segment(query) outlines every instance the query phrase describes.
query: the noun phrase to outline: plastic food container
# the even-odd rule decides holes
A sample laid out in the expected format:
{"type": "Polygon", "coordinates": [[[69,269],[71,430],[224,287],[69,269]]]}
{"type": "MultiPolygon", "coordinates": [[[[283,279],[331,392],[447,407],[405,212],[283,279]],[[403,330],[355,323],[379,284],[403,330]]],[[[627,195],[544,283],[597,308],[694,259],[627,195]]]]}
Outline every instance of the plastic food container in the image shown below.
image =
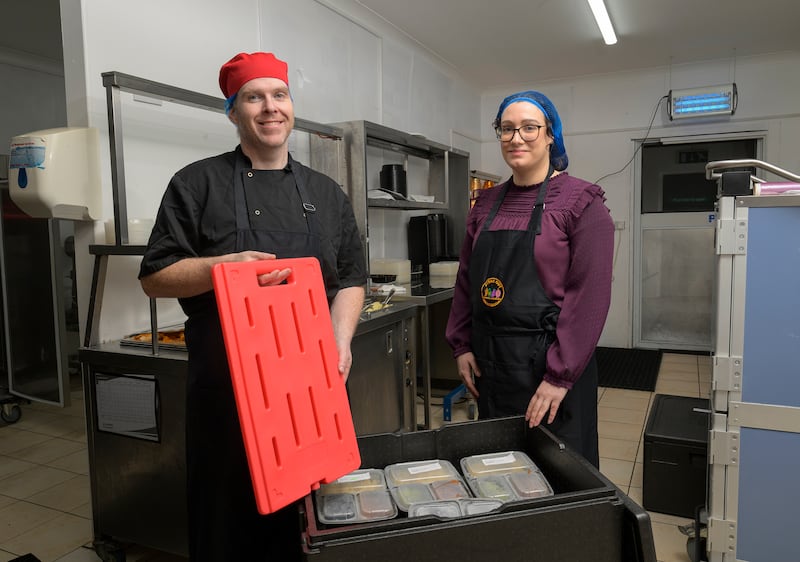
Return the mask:
{"type": "Polygon", "coordinates": [[[441,518],[454,518],[488,513],[497,509],[503,505],[503,502],[498,500],[469,498],[470,499],[463,499],[435,501],[414,504],[409,508],[408,517],[435,516],[441,518]]]}
{"type": "Polygon", "coordinates": [[[448,460],[426,460],[394,464],[388,466],[384,469],[388,487],[399,509],[407,512],[412,505],[439,500],[454,500],[472,497],[469,489],[457,470],[448,460]]]}
{"type": "Polygon", "coordinates": [[[347,524],[370,521],[376,521],[394,518],[398,513],[396,505],[386,485],[385,477],[381,469],[358,469],[328,484],[324,484],[315,492],[317,503],[317,514],[319,521],[328,524],[347,524]]]}
{"type": "Polygon", "coordinates": [[[544,497],[553,495],[552,487],[538,468],[525,453],[517,451],[510,451],[498,453],[475,455],[461,459],[461,465],[467,481],[475,496],[481,498],[490,498],[505,502],[544,497]]]}

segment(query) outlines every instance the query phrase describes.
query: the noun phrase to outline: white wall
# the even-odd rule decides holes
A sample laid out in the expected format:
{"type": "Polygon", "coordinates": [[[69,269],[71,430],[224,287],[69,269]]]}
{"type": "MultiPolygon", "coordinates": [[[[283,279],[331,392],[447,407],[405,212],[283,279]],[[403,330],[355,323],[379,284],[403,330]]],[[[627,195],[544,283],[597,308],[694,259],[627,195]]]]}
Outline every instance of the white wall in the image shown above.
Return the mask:
{"type": "MultiPolygon", "coordinates": [[[[730,118],[697,123],[669,121],[661,103],[650,135],[660,137],[757,130],[766,132],[764,159],[789,170],[800,170],[800,108],[795,98],[800,84],[800,53],[795,52],[594,76],[540,83],[534,80],[480,94],[440,60],[413,43],[354,0],[231,0],[223,5],[216,0],[141,1],[133,4],[92,0],[61,0],[62,10],[68,124],[97,126],[103,136],[104,213],[112,217],[105,97],[99,73],[114,70],[216,96],[218,66],[239,51],[272,50],[289,63],[291,87],[298,116],[322,123],[364,119],[412,132],[471,153],[471,167],[506,177],[508,173],[489,125],[503,96],[524,89],[539,89],[552,98],[562,115],[571,174],[593,181],[622,168],[634,156],[635,140],[643,138],[657,103],[671,89],[736,81],[740,90],[739,110],[730,118]]],[[[237,141],[224,116],[165,104],[157,107],[123,98],[128,214],[132,218],[153,216],[169,177],[175,170],[196,158],[230,149],[237,141]]],[[[618,232],[611,311],[601,344],[626,347],[632,343],[631,308],[635,173],[632,165],[602,181],[614,219],[625,222],[627,229],[618,232]]],[[[114,258],[120,262],[109,272],[109,286],[125,298],[105,297],[101,337],[107,340],[147,325],[147,303],[136,281],[138,259],[114,258]]],[[[405,231],[398,214],[384,217],[384,255],[400,254],[405,231]]],[[[85,251],[78,258],[81,308],[85,310],[91,262],[85,251]]],[[[165,318],[181,318],[177,307],[159,301],[165,318]]],[[[78,245],[89,246],[95,233],[78,232],[78,245]]]]}
{"type": "MultiPolygon", "coordinates": [[[[422,133],[431,139],[466,150],[479,150],[477,121],[481,98],[448,68],[354,2],[337,2],[335,7],[325,0],[231,0],[223,3],[216,0],[142,0],[133,4],[100,0],[61,0],[69,126],[96,126],[101,134],[105,217],[113,217],[105,94],[100,75],[104,71],[115,71],[219,97],[218,68],[237,52],[272,51],[289,63],[291,89],[298,117],[322,123],[365,119],[405,131],[422,133]]],[[[198,158],[232,149],[236,142],[234,130],[223,115],[168,104],[144,104],[123,93],[123,130],[128,217],[154,217],[168,179],[177,169],[198,158]]],[[[136,280],[139,258],[113,257],[110,264],[100,326],[100,340],[109,340],[149,326],[148,303],[136,280]]],[[[87,247],[103,230],[101,224],[77,232],[80,309],[86,310],[92,260],[87,247]]],[[[173,301],[159,301],[159,317],[163,322],[182,321],[182,315],[173,301]]]]}
{"type": "MultiPolygon", "coordinates": [[[[566,146],[570,160],[569,173],[592,182],[623,168],[634,156],[636,141],[644,138],[660,98],[668,94],[669,90],[733,82],[738,83],[739,107],[733,116],[707,120],[669,121],[664,101],[660,103],[649,137],[657,138],[750,131],[766,131],[764,160],[795,173],[800,172],[800,106],[797,95],[800,88],[800,51],[734,60],[710,61],[703,63],[537,83],[533,81],[502,90],[485,92],[482,98],[481,135],[483,139],[481,160],[484,171],[507,177],[508,172],[489,124],[494,118],[500,102],[505,96],[518,91],[531,89],[541,91],[554,102],[562,119],[566,146]]],[[[626,222],[626,229],[616,232],[615,266],[611,309],[600,344],[615,347],[629,347],[633,341],[632,313],[634,200],[636,181],[633,162],[621,172],[599,181],[607,195],[607,202],[614,220],[626,222]]]]}
{"type": "Polygon", "coordinates": [[[67,118],[65,99],[63,70],[58,62],[15,51],[5,51],[0,47],[0,106],[2,110],[0,121],[0,154],[9,155],[11,137],[38,130],[66,126],[67,118]]]}

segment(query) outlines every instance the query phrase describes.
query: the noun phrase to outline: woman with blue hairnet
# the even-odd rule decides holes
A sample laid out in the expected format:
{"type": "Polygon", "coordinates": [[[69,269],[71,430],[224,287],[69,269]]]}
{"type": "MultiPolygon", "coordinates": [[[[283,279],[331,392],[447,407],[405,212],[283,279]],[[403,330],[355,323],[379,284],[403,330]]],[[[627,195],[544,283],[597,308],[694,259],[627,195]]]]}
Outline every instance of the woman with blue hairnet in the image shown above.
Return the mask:
{"type": "Polygon", "coordinates": [[[453,350],[459,373],[469,391],[477,398],[480,419],[524,414],[530,428],[544,423],[550,431],[597,467],[599,463],[597,428],[597,369],[594,353],[610,306],[614,227],[601,187],[569,175],[566,171],[568,163],[559,115],[550,100],[539,92],[523,91],[503,99],[493,123],[503,157],[513,173],[507,181],[492,189],[482,191],[469,214],[446,337],[453,350]]]}

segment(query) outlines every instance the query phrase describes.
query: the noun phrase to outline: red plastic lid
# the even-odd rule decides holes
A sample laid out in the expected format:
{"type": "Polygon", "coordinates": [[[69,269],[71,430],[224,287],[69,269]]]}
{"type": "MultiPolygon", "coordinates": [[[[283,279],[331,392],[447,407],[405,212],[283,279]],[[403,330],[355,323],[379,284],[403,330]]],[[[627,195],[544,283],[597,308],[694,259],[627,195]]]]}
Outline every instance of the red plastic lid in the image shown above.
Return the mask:
{"type": "Polygon", "coordinates": [[[241,427],[258,509],[263,514],[271,513],[306,495],[321,483],[328,483],[358,468],[361,461],[345,385],[338,371],[338,354],[319,262],[314,258],[289,259],[223,263],[213,266],[212,275],[241,427]],[[284,285],[260,286],[256,276],[289,267],[293,271],[284,285]]]}

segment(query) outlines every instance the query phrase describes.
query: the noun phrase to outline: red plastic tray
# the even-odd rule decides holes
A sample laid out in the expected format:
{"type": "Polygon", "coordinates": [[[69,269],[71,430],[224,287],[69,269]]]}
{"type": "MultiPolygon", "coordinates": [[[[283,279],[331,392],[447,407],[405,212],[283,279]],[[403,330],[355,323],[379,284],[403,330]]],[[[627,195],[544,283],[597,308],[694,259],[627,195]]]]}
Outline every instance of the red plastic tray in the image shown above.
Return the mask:
{"type": "Polygon", "coordinates": [[[263,514],[271,513],[306,495],[323,483],[330,482],[360,467],[360,455],[344,382],[338,372],[338,355],[319,262],[313,258],[289,259],[223,263],[213,266],[212,275],[241,427],[258,509],[263,514]],[[293,270],[285,284],[270,286],[259,286],[257,275],[285,268],[293,270]]]}

